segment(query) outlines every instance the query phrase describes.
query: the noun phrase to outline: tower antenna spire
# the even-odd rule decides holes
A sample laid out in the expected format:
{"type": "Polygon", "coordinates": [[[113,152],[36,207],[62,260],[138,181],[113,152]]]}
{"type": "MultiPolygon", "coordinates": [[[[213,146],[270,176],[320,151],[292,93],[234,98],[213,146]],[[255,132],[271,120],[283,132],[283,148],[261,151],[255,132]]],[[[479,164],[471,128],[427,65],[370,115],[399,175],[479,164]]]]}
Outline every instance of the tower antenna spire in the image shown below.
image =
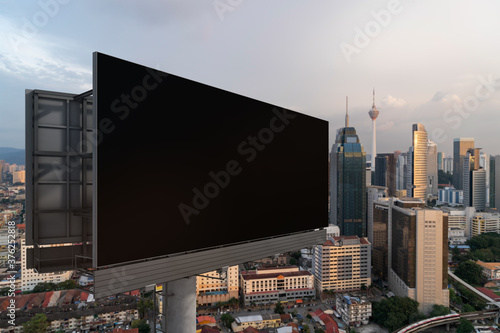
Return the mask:
{"type": "Polygon", "coordinates": [[[375,108],[375,90],[373,87],[373,108],[375,108]]]}
{"type": "Polygon", "coordinates": [[[346,96],[346,114],[345,123],[345,127],[349,127],[349,122],[348,107],[348,96],[346,96]]]}

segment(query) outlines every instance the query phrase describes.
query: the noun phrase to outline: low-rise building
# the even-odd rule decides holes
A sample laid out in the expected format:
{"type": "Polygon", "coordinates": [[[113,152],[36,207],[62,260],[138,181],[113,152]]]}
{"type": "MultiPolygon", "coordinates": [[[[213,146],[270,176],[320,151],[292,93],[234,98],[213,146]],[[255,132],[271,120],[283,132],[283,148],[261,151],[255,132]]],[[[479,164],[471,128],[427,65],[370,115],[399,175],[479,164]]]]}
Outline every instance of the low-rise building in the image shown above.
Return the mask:
{"type": "Polygon", "coordinates": [[[239,267],[237,265],[226,267],[220,270],[216,270],[198,275],[196,279],[197,301],[198,305],[207,304],[215,304],[219,302],[226,302],[233,298],[238,299],[239,297],[238,289],[239,283],[239,267]]]}
{"type": "Polygon", "coordinates": [[[315,298],[314,279],[312,274],[307,271],[300,271],[298,267],[294,266],[287,266],[285,267],[263,268],[253,271],[241,271],[240,286],[245,305],[274,303],[278,301],[286,302],[300,300],[307,298],[311,299],[315,298]]]}
{"type": "Polygon", "coordinates": [[[466,243],[467,239],[465,235],[465,230],[460,228],[449,228],[448,231],[448,240],[450,245],[462,245],[466,243]]]}
{"type": "Polygon", "coordinates": [[[21,291],[29,291],[33,290],[35,286],[39,283],[46,282],[51,282],[56,284],[70,279],[74,271],[64,271],[52,273],[38,273],[33,269],[27,268],[27,249],[33,246],[25,245],[25,240],[26,239],[22,238],[21,243],[21,291]]]}
{"type": "Polygon", "coordinates": [[[489,262],[477,261],[476,263],[481,266],[483,270],[482,271],[483,275],[489,279],[494,280],[500,279],[500,262],[493,262],[495,263],[489,262]]]}
{"type": "Polygon", "coordinates": [[[438,192],[438,197],[437,204],[440,205],[444,205],[442,204],[448,205],[453,207],[454,206],[463,205],[463,192],[462,190],[458,190],[453,187],[446,187],[443,189],[439,189],[438,192]]]}
{"type": "Polygon", "coordinates": [[[336,298],[336,310],[341,316],[343,321],[351,325],[368,324],[369,318],[372,314],[372,304],[367,298],[363,296],[359,297],[355,297],[348,294],[337,293],[336,298]]]}
{"type": "Polygon", "coordinates": [[[251,326],[257,329],[272,328],[279,327],[281,323],[280,314],[270,314],[268,315],[258,315],[244,316],[236,317],[234,321],[231,325],[233,332],[241,332],[247,328],[251,326]]]}

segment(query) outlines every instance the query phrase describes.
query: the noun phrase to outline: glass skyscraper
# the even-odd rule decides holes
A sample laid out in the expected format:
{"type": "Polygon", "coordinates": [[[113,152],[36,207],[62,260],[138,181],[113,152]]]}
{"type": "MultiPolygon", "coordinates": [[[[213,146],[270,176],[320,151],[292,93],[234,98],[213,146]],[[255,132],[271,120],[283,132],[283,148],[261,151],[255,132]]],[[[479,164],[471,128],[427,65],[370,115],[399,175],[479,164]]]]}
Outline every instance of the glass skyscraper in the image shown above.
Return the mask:
{"type": "Polygon", "coordinates": [[[332,148],[330,159],[330,193],[331,197],[330,208],[330,223],[339,226],[341,235],[345,236],[356,235],[359,237],[367,237],[366,218],[366,154],[353,127],[349,127],[348,120],[346,116],[346,127],[342,128],[337,131],[336,141],[332,148]]]}

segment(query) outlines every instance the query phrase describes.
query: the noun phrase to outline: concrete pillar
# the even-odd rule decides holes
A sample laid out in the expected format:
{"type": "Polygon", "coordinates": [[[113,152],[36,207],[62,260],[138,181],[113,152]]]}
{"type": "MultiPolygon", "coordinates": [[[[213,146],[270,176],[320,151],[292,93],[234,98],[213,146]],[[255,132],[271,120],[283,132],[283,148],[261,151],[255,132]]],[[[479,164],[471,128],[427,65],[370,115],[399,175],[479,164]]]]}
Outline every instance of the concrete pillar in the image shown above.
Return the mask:
{"type": "Polygon", "coordinates": [[[177,280],[167,283],[165,288],[167,293],[166,300],[166,305],[163,310],[166,315],[166,333],[192,333],[196,331],[196,276],[177,280]]]}
{"type": "Polygon", "coordinates": [[[450,330],[450,324],[448,323],[446,323],[446,331],[449,332],[450,330]]]}

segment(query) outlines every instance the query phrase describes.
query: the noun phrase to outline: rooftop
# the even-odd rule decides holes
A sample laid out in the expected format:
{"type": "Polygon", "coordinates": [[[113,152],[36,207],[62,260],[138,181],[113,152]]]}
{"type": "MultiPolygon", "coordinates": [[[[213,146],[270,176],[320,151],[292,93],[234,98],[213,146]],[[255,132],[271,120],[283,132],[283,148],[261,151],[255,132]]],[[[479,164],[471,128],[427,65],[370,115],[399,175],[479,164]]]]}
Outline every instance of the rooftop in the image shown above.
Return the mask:
{"type": "Polygon", "coordinates": [[[500,269],[500,262],[483,262],[479,260],[478,259],[477,264],[485,268],[492,270],[496,270],[500,269]]]}
{"type": "Polygon", "coordinates": [[[313,275],[310,272],[306,271],[294,271],[292,272],[279,272],[264,274],[246,274],[242,273],[241,276],[244,280],[253,280],[260,279],[277,278],[280,274],[284,277],[303,276],[309,276],[313,275]]]}

